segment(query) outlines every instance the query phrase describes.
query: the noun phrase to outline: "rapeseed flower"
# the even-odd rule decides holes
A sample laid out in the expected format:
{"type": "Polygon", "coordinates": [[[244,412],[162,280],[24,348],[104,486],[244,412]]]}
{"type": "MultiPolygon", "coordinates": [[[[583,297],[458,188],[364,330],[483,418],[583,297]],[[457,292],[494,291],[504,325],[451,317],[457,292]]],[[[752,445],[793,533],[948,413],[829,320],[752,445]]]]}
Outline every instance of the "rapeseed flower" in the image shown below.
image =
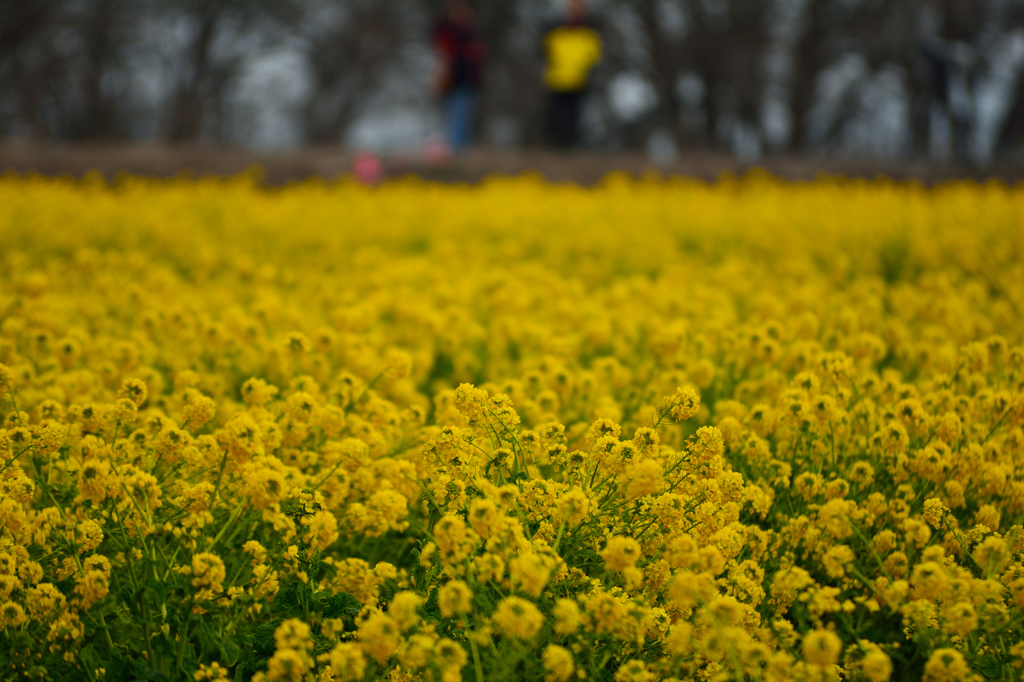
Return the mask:
{"type": "Polygon", "coordinates": [[[713,184],[613,176],[591,190],[545,184],[535,178],[493,179],[473,188],[400,181],[369,189],[341,180],[266,191],[245,178],[190,181],[0,178],[0,388],[0,647],[11,676],[74,679],[137,677],[425,682],[502,678],[536,680],[826,679],[1014,679],[1024,663],[1024,478],[1024,355],[1021,190],[993,183],[934,186],[837,180],[785,184],[757,174],[713,184]]]}
{"type": "Polygon", "coordinates": [[[507,597],[499,602],[492,618],[495,624],[504,635],[525,640],[533,639],[538,633],[544,622],[544,616],[532,602],[518,597],[507,597]]]}
{"type": "Polygon", "coordinates": [[[827,667],[837,663],[842,649],[842,643],[838,635],[831,631],[818,629],[810,632],[803,639],[801,650],[808,663],[820,667],[827,667]]]}

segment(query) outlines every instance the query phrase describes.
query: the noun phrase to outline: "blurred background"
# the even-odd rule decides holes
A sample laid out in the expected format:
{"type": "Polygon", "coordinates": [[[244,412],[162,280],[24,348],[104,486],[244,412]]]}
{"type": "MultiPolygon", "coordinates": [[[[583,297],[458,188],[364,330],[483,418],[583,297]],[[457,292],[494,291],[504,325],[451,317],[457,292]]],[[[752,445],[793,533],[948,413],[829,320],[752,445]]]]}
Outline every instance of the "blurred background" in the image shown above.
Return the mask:
{"type": "Polygon", "coordinates": [[[0,168],[79,171],[88,166],[167,164],[210,170],[276,159],[292,169],[281,176],[344,171],[361,155],[380,160],[388,173],[422,169],[459,178],[536,166],[598,168],[658,168],[701,175],[758,164],[806,174],[821,171],[907,169],[909,175],[941,172],[1016,175],[1024,160],[1024,0],[592,0],[586,21],[600,37],[601,58],[588,74],[573,152],[551,152],[544,125],[550,103],[545,81],[547,29],[564,20],[564,3],[550,0],[489,0],[473,3],[473,32],[485,49],[472,117],[472,141],[463,154],[453,154],[446,140],[445,106],[437,86],[439,55],[437,24],[453,7],[438,0],[0,0],[0,168]]]}

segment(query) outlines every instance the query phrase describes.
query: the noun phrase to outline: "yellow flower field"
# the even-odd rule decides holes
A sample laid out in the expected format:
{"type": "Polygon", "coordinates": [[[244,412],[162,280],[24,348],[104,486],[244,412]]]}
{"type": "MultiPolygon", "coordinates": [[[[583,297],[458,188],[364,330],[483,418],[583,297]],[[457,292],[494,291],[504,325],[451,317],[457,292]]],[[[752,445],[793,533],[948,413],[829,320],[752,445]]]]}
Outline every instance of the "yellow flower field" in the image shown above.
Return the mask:
{"type": "Polygon", "coordinates": [[[796,185],[754,175],[713,183],[611,176],[594,189],[548,184],[537,178],[492,179],[477,187],[394,181],[375,188],[319,181],[263,190],[249,177],[193,180],[0,178],[0,680],[592,681],[717,680],[1018,680],[1024,659],[1024,188],[963,183],[936,186],[828,179],[796,185]]]}

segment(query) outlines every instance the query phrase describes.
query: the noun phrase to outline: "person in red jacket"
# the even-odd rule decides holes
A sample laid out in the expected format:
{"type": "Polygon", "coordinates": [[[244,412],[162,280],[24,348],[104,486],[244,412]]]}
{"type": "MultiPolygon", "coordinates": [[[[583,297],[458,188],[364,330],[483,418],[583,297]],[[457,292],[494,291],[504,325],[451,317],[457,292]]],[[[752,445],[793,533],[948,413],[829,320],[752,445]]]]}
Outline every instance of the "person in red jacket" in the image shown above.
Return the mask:
{"type": "Polygon", "coordinates": [[[437,59],[434,88],[443,103],[448,141],[453,151],[458,152],[464,150],[471,144],[475,112],[481,89],[486,47],[477,30],[476,15],[471,5],[463,0],[453,0],[447,4],[443,16],[433,29],[433,41],[437,59]]]}

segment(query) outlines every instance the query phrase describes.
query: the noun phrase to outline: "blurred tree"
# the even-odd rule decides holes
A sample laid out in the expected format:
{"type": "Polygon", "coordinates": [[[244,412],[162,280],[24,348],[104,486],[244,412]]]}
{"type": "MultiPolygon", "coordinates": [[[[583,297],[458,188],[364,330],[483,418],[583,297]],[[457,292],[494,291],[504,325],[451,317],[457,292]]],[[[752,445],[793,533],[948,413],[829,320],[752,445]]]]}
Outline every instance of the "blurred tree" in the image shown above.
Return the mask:
{"type": "MultiPolygon", "coordinates": [[[[1024,116],[1018,85],[1024,69],[1024,0],[594,0],[593,10],[601,22],[607,50],[590,92],[590,140],[601,148],[643,147],[656,131],[681,149],[714,147],[744,152],[822,150],[875,154],[961,154],[980,161],[1024,147],[1024,116]],[[645,88],[653,93],[636,115],[620,116],[622,92],[646,99],[645,88]]],[[[0,0],[0,134],[26,134],[36,139],[118,139],[158,135],[175,142],[243,140],[253,104],[236,96],[244,77],[264,58],[287,53],[306,94],[300,106],[281,107],[308,144],[337,143],[368,112],[400,105],[428,116],[429,31],[442,0],[0,0]]],[[[549,0],[477,1],[480,29],[489,47],[479,120],[482,139],[502,144],[539,144],[543,106],[539,36],[553,5],[549,0]]]]}
{"type": "Polygon", "coordinates": [[[540,29],[548,4],[534,0],[526,0],[519,2],[487,2],[479,4],[479,18],[481,33],[487,42],[489,58],[484,77],[484,87],[479,120],[486,128],[484,138],[500,144],[540,144],[542,137],[543,94],[540,84],[542,64],[539,51],[540,29]]]}
{"type": "Polygon", "coordinates": [[[729,147],[733,127],[742,122],[756,122],[759,118],[763,89],[763,58],[768,40],[767,24],[772,4],[763,0],[732,0],[728,2],[708,2],[704,0],[679,0],[673,3],[662,0],[640,0],[634,4],[641,20],[649,52],[649,77],[657,93],[663,118],[680,146],[691,147],[719,143],[729,147]],[[701,109],[700,125],[688,128],[683,126],[687,96],[680,92],[680,85],[685,77],[698,78],[702,94],[691,98],[690,104],[701,109]]]}
{"type": "Polygon", "coordinates": [[[169,140],[195,142],[206,132],[212,139],[224,139],[225,103],[231,85],[239,76],[247,61],[278,44],[286,38],[302,15],[300,3],[295,0],[158,0],[158,10],[167,22],[182,21],[187,28],[188,37],[181,49],[181,65],[170,103],[165,129],[169,140]]]}
{"type": "Polygon", "coordinates": [[[118,56],[120,37],[115,33],[123,24],[119,20],[127,9],[120,0],[97,0],[87,5],[79,21],[82,39],[83,73],[81,78],[82,96],[82,110],[69,131],[71,136],[109,139],[117,136],[117,112],[114,95],[104,85],[104,80],[118,56]]]}
{"type": "Polygon", "coordinates": [[[0,4],[0,83],[6,80],[17,101],[15,109],[37,139],[48,137],[110,139],[122,134],[116,74],[122,63],[123,51],[131,32],[132,6],[127,0],[26,0],[0,4]]]}
{"type": "Polygon", "coordinates": [[[303,111],[306,140],[314,144],[337,143],[353,121],[386,71],[394,62],[404,44],[416,39],[403,19],[410,9],[409,4],[398,0],[383,2],[376,0],[336,0],[319,4],[309,9],[302,26],[305,53],[312,82],[311,94],[303,111]]]}
{"type": "Polygon", "coordinates": [[[33,137],[40,139],[46,137],[48,130],[41,117],[38,103],[42,96],[36,72],[31,66],[28,53],[39,39],[57,9],[55,0],[25,0],[21,2],[0,2],[0,78],[12,92],[17,93],[18,105],[13,107],[28,123],[33,137]]]}

